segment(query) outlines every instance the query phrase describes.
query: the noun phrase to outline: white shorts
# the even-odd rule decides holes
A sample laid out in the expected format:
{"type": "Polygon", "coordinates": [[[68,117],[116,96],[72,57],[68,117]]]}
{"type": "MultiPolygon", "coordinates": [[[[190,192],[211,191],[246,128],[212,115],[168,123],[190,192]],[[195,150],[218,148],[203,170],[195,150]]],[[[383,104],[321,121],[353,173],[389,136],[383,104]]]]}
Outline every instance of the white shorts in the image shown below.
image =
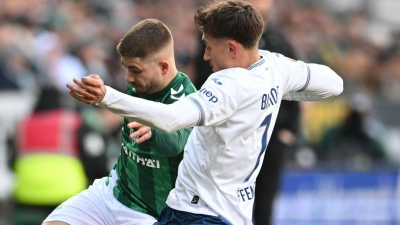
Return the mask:
{"type": "Polygon", "coordinates": [[[127,207],[120,203],[113,195],[113,187],[115,186],[115,182],[117,178],[115,171],[112,171],[112,177],[109,178],[109,184],[106,186],[106,177],[104,178],[95,180],[93,184],[87,189],[64,202],[47,217],[44,222],[55,221],[61,221],[73,225],[112,225],[116,224],[121,225],[153,225],[157,220],[151,216],[134,210],[127,207]]]}

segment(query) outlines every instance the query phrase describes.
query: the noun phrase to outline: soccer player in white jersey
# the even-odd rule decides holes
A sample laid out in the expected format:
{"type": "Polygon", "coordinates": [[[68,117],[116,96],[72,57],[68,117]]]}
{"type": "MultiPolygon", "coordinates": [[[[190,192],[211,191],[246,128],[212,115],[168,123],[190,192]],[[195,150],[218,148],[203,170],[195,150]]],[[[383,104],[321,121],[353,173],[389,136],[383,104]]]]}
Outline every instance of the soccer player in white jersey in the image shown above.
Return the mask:
{"type": "Polygon", "coordinates": [[[198,9],[195,16],[195,24],[204,33],[202,38],[206,45],[204,57],[213,68],[213,72],[200,90],[170,105],[148,101],[123,94],[105,85],[98,76],[93,75],[80,79],[73,79],[76,85],[67,84],[72,96],[87,103],[95,103],[125,117],[166,132],[170,132],[181,128],[196,126],[190,135],[184,151],[184,158],[180,164],[175,188],[171,191],[157,224],[224,224],[247,225],[252,224],[252,212],[254,197],[255,181],[263,161],[264,152],[275,123],[282,99],[291,100],[320,100],[339,95],[343,89],[343,80],[333,71],[324,65],[312,64],[291,60],[280,54],[258,50],[258,43],[264,27],[260,14],[249,4],[243,1],[228,0],[214,3],[198,9]]]}

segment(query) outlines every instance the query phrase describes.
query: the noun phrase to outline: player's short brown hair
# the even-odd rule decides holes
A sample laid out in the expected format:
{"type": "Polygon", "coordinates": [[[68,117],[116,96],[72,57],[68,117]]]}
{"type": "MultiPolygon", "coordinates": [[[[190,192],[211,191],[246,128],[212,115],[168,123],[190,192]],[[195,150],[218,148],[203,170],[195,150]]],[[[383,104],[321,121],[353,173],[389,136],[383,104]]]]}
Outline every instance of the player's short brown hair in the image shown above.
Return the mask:
{"type": "Polygon", "coordinates": [[[117,51],[121,57],[133,57],[145,58],[150,55],[155,53],[162,49],[172,42],[172,35],[170,31],[166,25],[162,22],[156,19],[145,19],[134,26],[130,29],[120,41],[117,47],[117,51]]]}
{"type": "Polygon", "coordinates": [[[230,0],[226,1],[216,1],[215,3],[200,7],[196,12],[194,19],[196,25],[202,32],[207,34],[214,38],[225,38],[232,39],[238,42],[246,48],[251,48],[257,46],[264,29],[264,23],[261,14],[251,5],[245,1],[235,0],[230,0]]]}

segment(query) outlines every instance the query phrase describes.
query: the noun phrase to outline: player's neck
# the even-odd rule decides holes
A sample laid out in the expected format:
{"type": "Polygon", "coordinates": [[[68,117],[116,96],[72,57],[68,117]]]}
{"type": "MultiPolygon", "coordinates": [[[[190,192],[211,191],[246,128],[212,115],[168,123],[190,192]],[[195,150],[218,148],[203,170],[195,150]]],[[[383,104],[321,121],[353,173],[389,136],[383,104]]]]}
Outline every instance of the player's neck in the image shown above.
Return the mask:
{"type": "MultiPolygon", "coordinates": [[[[151,91],[146,94],[154,94],[162,90],[170,84],[173,79],[174,79],[178,72],[175,66],[174,64],[174,66],[170,67],[167,72],[166,74],[162,75],[160,82],[159,81],[158,85],[154,86],[153,87],[151,91]]],[[[172,65],[171,63],[170,65],[172,65]]]]}
{"type": "Polygon", "coordinates": [[[178,72],[177,68],[174,66],[172,66],[168,71],[166,75],[165,74],[163,82],[165,88],[165,86],[166,86],[174,79],[178,72]]]}
{"type": "Polygon", "coordinates": [[[237,61],[240,63],[240,67],[247,69],[249,67],[261,59],[261,57],[258,51],[258,49],[251,49],[253,50],[249,50],[242,52],[242,56],[238,58],[242,60],[237,61]]]}

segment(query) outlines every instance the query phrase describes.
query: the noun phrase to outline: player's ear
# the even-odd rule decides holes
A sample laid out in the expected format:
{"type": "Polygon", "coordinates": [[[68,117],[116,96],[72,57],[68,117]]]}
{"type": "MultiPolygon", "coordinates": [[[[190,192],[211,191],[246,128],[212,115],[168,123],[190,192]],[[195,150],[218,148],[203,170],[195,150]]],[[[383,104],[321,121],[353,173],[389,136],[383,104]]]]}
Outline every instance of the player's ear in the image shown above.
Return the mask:
{"type": "Polygon", "coordinates": [[[167,60],[162,60],[159,62],[159,66],[161,70],[162,74],[163,75],[167,74],[167,73],[169,69],[169,64],[167,60]]]}
{"type": "Polygon", "coordinates": [[[229,41],[228,43],[229,47],[229,54],[233,57],[235,57],[237,54],[238,47],[237,43],[233,41],[229,41]]]}

